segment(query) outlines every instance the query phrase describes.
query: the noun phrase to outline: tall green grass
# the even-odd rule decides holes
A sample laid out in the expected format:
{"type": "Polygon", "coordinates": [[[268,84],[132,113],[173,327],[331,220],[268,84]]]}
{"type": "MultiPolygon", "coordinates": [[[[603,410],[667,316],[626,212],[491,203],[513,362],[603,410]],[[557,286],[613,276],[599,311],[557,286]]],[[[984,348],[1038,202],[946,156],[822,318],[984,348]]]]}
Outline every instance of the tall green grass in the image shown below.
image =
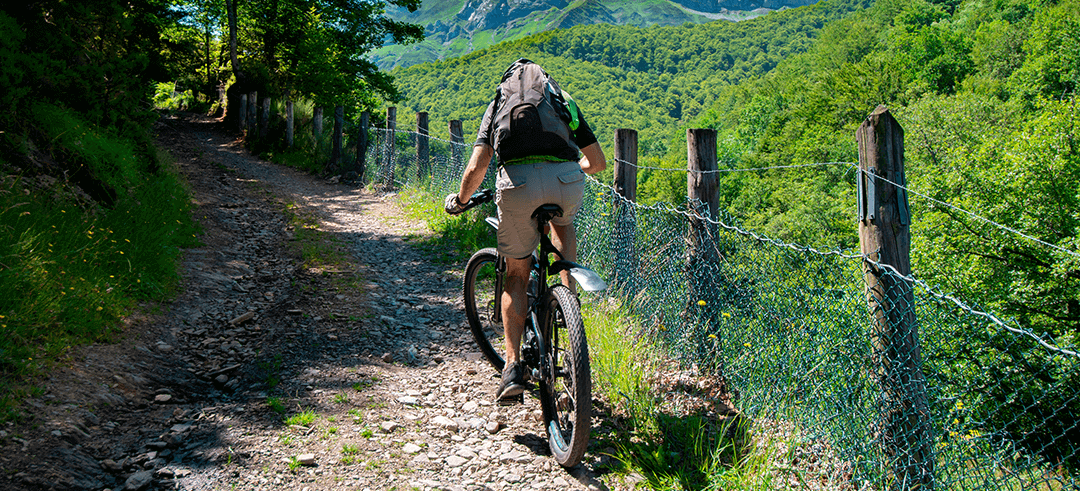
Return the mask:
{"type": "Polygon", "coordinates": [[[615,449],[612,456],[619,464],[618,472],[640,475],[650,490],[768,490],[785,488],[784,470],[776,464],[791,447],[783,436],[751,435],[747,420],[741,418],[722,420],[703,412],[676,413],[663,404],[662,386],[654,382],[658,374],[677,371],[677,364],[666,357],[628,311],[613,298],[601,303],[584,302],[582,314],[589,343],[594,392],[610,406],[617,428],[609,434],[602,436],[597,445],[615,449]]]}
{"type": "MultiPolygon", "coordinates": [[[[165,156],[149,149],[140,152],[134,143],[81,121],[74,113],[54,106],[38,105],[33,112],[33,126],[43,133],[52,159],[63,159],[66,167],[86,166],[91,174],[116,194],[109,206],[103,206],[80,193],[71,183],[49,177],[6,176],[0,182],[0,333],[0,419],[16,417],[15,403],[32,389],[31,380],[72,346],[104,340],[118,332],[121,318],[132,311],[140,301],[164,299],[178,282],[177,259],[183,247],[194,244],[196,231],[190,216],[190,194],[165,156]]],[[[0,158],[1,168],[10,169],[13,164],[0,158]]]]}
{"type": "Polygon", "coordinates": [[[426,222],[427,226],[433,233],[414,238],[421,244],[439,261],[464,263],[476,250],[487,247],[496,247],[497,241],[494,229],[483,220],[487,217],[495,215],[494,204],[485,204],[455,217],[444,212],[442,205],[443,196],[437,197],[419,187],[404,188],[399,194],[399,202],[403,208],[406,217],[426,222]]]}

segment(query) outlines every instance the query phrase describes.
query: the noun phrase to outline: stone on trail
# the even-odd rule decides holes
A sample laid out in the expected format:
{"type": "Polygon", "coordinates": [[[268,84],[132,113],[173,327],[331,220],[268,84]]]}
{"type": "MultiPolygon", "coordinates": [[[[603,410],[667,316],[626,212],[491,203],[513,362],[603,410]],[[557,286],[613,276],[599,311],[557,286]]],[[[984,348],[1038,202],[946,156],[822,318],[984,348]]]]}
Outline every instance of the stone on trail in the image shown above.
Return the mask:
{"type": "Polygon", "coordinates": [[[458,422],[444,416],[437,416],[430,421],[437,426],[456,432],[459,428],[458,422]]]}
{"type": "Polygon", "coordinates": [[[232,319],[229,323],[232,325],[238,325],[248,321],[254,318],[255,313],[250,311],[243,314],[232,319]]]}
{"type": "Polygon", "coordinates": [[[411,443],[407,443],[402,447],[402,451],[407,454],[417,454],[422,449],[418,445],[411,443]]]}
{"type": "Polygon", "coordinates": [[[296,457],[298,463],[305,466],[314,466],[316,463],[316,458],[314,454],[310,453],[304,453],[306,454],[301,454],[296,457]]]}
{"type": "Polygon", "coordinates": [[[153,477],[152,471],[146,470],[135,473],[125,481],[124,491],[140,491],[146,488],[151,484],[153,477]]]}

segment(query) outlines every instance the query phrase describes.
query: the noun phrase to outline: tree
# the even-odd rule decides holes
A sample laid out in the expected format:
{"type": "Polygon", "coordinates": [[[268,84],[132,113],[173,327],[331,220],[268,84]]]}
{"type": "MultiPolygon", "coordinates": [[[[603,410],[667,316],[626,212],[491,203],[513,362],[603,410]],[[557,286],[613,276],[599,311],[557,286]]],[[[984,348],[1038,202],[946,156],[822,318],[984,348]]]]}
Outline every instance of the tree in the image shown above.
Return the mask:
{"type": "MultiPolygon", "coordinates": [[[[393,20],[386,15],[386,5],[394,5],[414,11],[420,7],[420,0],[286,0],[241,3],[237,0],[226,0],[230,29],[230,57],[237,81],[233,91],[242,93],[257,89],[261,94],[278,94],[311,98],[321,105],[374,106],[379,98],[396,102],[400,97],[389,75],[379,72],[376,66],[364,57],[368,52],[391,40],[396,43],[406,44],[423,39],[423,27],[393,20]]],[[[240,98],[230,96],[230,105],[240,98]]]]}

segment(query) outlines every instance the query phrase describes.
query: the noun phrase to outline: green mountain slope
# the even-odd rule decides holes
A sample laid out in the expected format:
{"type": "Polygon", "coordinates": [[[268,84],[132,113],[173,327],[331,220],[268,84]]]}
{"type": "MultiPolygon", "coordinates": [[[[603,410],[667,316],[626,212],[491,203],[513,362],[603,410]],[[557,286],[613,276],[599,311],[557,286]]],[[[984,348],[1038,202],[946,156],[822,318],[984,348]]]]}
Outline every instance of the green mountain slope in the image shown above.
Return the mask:
{"type": "Polygon", "coordinates": [[[831,0],[811,6],[782,11],[740,23],[718,21],[697,25],[637,27],[599,24],[545,32],[512,42],[504,43],[455,59],[398,69],[392,72],[405,99],[400,115],[420,110],[429,112],[433,128],[444,128],[448,119],[463,119],[467,131],[474,131],[501,73],[515,59],[525,56],[540,63],[577,99],[605,146],[609,146],[613,129],[622,127],[638,129],[643,150],[652,155],[665,155],[670,137],[683,122],[695,117],[712,104],[722,87],[767,73],[785,57],[807,50],[823,25],[865,5],[859,0],[831,0]]]}
{"type": "Polygon", "coordinates": [[[424,3],[422,8],[412,13],[400,8],[388,11],[394,18],[425,26],[426,39],[419,43],[405,46],[393,45],[378,48],[370,54],[370,59],[384,70],[461,56],[499,43],[518,39],[549,30],[601,23],[642,27],[654,26],[674,26],[689,23],[705,23],[720,19],[734,21],[749,19],[766,14],[771,9],[758,9],[750,11],[720,9],[716,12],[698,12],[684,7],[676,0],[534,0],[530,2],[481,2],[477,0],[436,0],[424,3]]]}

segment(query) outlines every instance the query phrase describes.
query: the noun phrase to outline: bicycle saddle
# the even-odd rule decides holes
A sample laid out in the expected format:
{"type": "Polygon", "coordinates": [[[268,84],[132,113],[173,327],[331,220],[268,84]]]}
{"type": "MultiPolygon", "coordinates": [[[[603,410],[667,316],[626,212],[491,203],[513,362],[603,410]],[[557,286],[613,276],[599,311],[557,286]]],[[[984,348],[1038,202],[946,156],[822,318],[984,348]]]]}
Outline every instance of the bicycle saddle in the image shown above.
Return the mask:
{"type": "Polygon", "coordinates": [[[545,204],[538,207],[531,216],[533,218],[545,222],[549,221],[555,217],[560,217],[563,215],[563,211],[559,205],[555,204],[545,204]]]}

